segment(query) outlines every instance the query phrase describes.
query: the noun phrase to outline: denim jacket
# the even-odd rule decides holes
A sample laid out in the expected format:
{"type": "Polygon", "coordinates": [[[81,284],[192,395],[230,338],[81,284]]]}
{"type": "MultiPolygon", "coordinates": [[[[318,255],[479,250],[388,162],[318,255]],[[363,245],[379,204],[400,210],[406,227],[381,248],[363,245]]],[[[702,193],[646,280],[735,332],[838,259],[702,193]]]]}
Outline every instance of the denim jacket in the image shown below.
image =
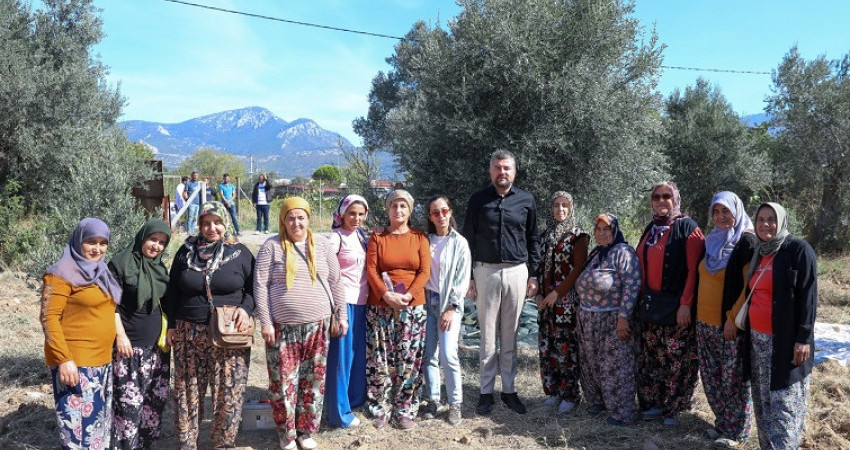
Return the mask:
{"type": "MultiPolygon", "coordinates": [[[[469,286],[471,266],[471,255],[467,241],[457,230],[451,229],[448,236],[448,240],[440,256],[440,267],[438,285],[440,289],[440,312],[444,312],[449,306],[454,305],[458,313],[463,313],[465,297],[469,286]]],[[[429,242],[436,236],[429,233],[429,242]]]]}

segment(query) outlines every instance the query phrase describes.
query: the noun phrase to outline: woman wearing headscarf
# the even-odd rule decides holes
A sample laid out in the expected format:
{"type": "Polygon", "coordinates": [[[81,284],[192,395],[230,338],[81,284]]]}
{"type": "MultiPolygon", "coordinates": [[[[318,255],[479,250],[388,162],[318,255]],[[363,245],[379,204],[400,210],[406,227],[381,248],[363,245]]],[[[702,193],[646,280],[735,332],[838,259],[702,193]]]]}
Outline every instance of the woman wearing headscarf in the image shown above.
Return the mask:
{"type": "Polygon", "coordinates": [[[115,315],[117,332],[113,365],[114,388],[113,399],[114,426],[112,430],[112,448],[123,449],[151,448],[161,434],[161,418],[168,396],[170,377],[170,352],[165,351],[157,345],[163,326],[163,314],[160,301],[166,291],[168,280],[168,271],[162,260],[162,254],[170,239],[171,234],[170,227],[160,219],[150,219],[137,232],[134,242],[113,257],[108,266],[121,285],[123,294],[115,315]]]}
{"type": "Polygon", "coordinates": [[[209,202],[202,205],[199,217],[199,234],[189,237],[176,253],[169,274],[169,283],[163,303],[168,320],[168,343],[173,347],[175,368],[173,389],[176,402],[176,431],[182,449],[196,448],[200,422],[204,416],[204,398],[209,385],[211,392],[213,412],[211,431],[212,443],[215,448],[233,447],[239,426],[250,361],[250,349],[229,349],[216,347],[207,336],[212,306],[237,306],[233,326],[240,331],[250,329],[254,305],[253,289],[254,277],[254,258],[249,249],[237,241],[233,232],[228,211],[221,202],[209,202]]]}
{"type": "Polygon", "coordinates": [[[339,264],[333,247],[324,236],[314,234],[309,228],[311,211],[308,202],[300,197],[290,197],[282,203],[279,217],[280,235],[269,238],[263,244],[257,254],[255,293],[258,317],[262,326],[262,335],[265,342],[270,396],[281,449],[313,449],[319,445],[311,435],[319,429],[325,390],[325,381],[330,318],[334,311],[338,314],[344,335],[348,327],[344,292],[340,282],[339,264]]]}
{"type": "Polygon", "coordinates": [[[414,419],[418,413],[422,379],[421,367],[424,351],[427,314],[425,308],[425,287],[430,275],[431,256],[427,234],[408,225],[414,204],[413,197],[405,190],[399,189],[389,193],[385,200],[390,224],[379,234],[373,234],[369,242],[366,262],[367,278],[370,288],[367,315],[367,390],[368,405],[376,428],[384,428],[393,416],[398,429],[407,430],[415,427],[414,419]]]}
{"type": "Polygon", "coordinates": [[[471,266],[471,254],[466,239],[458,232],[450,201],[446,196],[438,195],[430,199],[427,204],[429,221],[427,227],[431,253],[430,277],[426,285],[427,314],[425,364],[426,395],[429,401],[426,407],[425,418],[434,418],[437,414],[441,388],[440,377],[440,367],[442,364],[449,408],[447,420],[453,426],[461,423],[462,385],[461,368],[458,350],[465,296],[469,286],[471,266]]]}
{"type": "Polygon", "coordinates": [[[62,449],[77,449],[81,448],[104,449],[110,447],[110,432],[112,425],[112,350],[115,339],[115,306],[122,298],[121,287],[103,260],[111,238],[109,228],[98,218],[84,218],[75,228],[61,258],[47,269],[43,278],[42,301],[40,318],[45,338],[44,350],[46,362],[50,369],[61,445],[62,449]]]}
{"type": "Polygon", "coordinates": [[[366,303],[369,291],[365,271],[366,250],[368,243],[367,237],[361,228],[368,214],[368,205],[366,199],[356,194],[350,194],[342,199],[334,213],[329,245],[335,251],[340,267],[340,282],[346,299],[349,328],[347,335],[337,338],[331,338],[328,353],[328,371],[326,385],[326,398],[328,405],[328,425],[345,428],[359,425],[361,420],[353,414],[352,410],[363,405],[366,400],[366,303]]]}
{"type": "Polygon", "coordinates": [[[635,250],[625,241],[616,216],[603,213],[596,217],[594,224],[594,236],[598,245],[592,250],[581,274],[577,279],[575,288],[579,297],[580,307],[578,312],[582,384],[585,396],[590,405],[587,410],[593,415],[607,410],[610,414],[605,423],[617,426],[632,424],[636,419],[634,403],[636,389],[637,341],[634,334],[634,311],[641,288],[641,270],[635,250]]]}
{"type": "Polygon", "coordinates": [[[735,274],[727,272],[727,267],[735,268],[729,262],[735,252],[745,252],[751,256],[756,237],[753,233],[753,224],[747,215],[742,201],[736,194],[726,191],[715,193],[708,211],[715,228],[705,237],[705,257],[698,267],[699,281],[697,300],[697,339],[700,362],[700,374],[707,400],[715,415],[715,425],[704,432],[705,437],[714,441],[717,447],[734,447],[749,437],[752,406],[750,399],[750,383],[745,380],[743,369],[743,335],[737,335],[734,319],[730,314],[735,298],[731,301],[725,301],[724,287],[728,280],[735,277],[742,278],[744,274],[738,269],[735,274]]]}
{"type": "Polygon", "coordinates": [[[694,220],[681,213],[679,189],[670,181],[657,184],[651,190],[652,221],[643,232],[636,250],[640,262],[643,281],[642,292],[637,311],[641,329],[637,379],[638,397],[644,420],[664,419],[663,423],[668,426],[679,425],[677,414],[690,408],[693,404],[699,364],[696,347],[696,336],[692,309],[697,281],[697,266],[704,252],[704,235],[694,220]]]}
{"type": "MultiPolygon", "coordinates": [[[[818,296],[816,255],[808,243],[791,235],[787,228],[787,215],[785,209],[777,203],[768,202],[761,205],[756,212],[755,226],[758,242],[747,271],[745,295],[750,296],[747,325],[750,342],[749,354],[744,357],[745,371],[750,370],[753,401],[761,449],[797,449],[803,442],[811,373],[813,366],[814,327],[818,296]]],[[[743,301],[739,301],[733,311],[736,315],[743,301]]]]}
{"type": "Polygon", "coordinates": [[[577,297],[573,287],[586,261],[590,236],[577,225],[574,216],[574,203],[571,194],[559,190],[551,196],[548,227],[542,235],[543,253],[539,275],[540,294],[536,298],[538,310],[538,339],[540,370],[544,393],[549,397],[543,403],[548,406],[556,406],[559,414],[571,412],[580,398],[580,375],[579,346],[576,328],[577,297]]]}

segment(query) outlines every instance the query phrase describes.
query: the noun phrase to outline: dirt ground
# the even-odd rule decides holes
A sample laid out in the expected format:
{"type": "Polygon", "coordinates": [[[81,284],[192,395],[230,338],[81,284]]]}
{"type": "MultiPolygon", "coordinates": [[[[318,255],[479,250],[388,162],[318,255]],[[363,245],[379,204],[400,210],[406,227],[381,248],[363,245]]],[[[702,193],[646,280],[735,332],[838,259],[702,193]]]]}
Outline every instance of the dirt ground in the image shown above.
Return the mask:
{"type": "MultiPolygon", "coordinates": [[[[438,419],[418,422],[418,427],[410,431],[390,429],[376,430],[363,410],[355,412],[364,423],[360,427],[344,430],[323,428],[314,436],[323,449],[382,449],[399,448],[422,449],[546,448],[553,447],[573,449],[691,449],[710,448],[710,442],[701,438],[702,431],[712,425],[713,417],[700,387],[693,412],[684,415],[681,425],[674,429],[665,428],[657,422],[639,424],[631,427],[617,428],[604,425],[605,415],[593,416],[584,411],[584,404],[568,415],[558,415],[544,405],[537,368],[536,350],[527,349],[522,352],[519,363],[518,390],[530,410],[526,415],[518,415],[508,410],[498,400],[491,416],[477,417],[474,412],[478,391],[477,351],[473,348],[464,348],[462,352],[464,400],[462,425],[455,427],[447,425],[442,414],[438,419]]],[[[0,273],[0,344],[0,449],[44,449],[57,447],[57,430],[48,371],[43,362],[43,337],[39,321],[38,286],[29,286],[14,273],[0,273]]],[[[813,376],[807,423],[806,449],[850,449],[850,369],[829,363],[817,367],[813,376]]],[[[818,320],[850,324],[850,257],[823,266],[820,272],[821,302],[818,320]]],[[[264,350],[258,338],[252,353],[247,398],[251,400],[267,398],[267,379],[264,350]]],[[[240,431],[236,444],[239,449],[278,449],[276,430],[240,431]]],[[[169,405],[163,427],[163,435],[156,448],[177,449],[173,423],[173,410],[169,405]]],[[[201,448],[210,448],[208,419],[201,426],[201,448]]],[[[254,249],[267,236],[261,235],[247,238],[254,249]]],[[[758,449],[757,439],[752,438],[741,449],[758,449]]]]}

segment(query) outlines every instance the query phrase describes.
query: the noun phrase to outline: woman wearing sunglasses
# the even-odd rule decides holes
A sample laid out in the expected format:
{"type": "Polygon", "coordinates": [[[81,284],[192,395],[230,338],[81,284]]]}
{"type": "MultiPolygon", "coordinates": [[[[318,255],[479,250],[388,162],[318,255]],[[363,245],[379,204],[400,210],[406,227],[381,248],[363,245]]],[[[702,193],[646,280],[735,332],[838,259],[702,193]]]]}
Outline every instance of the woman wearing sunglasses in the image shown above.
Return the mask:
{"type": "Polygon", "coordinates": [[[432,198],[428,201],[429,220],[427,226],[431,255],[431,265],[430,276],[425,286],[427,317],[425,353],[425,369],[426,395],[429,401],[425,409],[425,418],[430,419],[436,416],[440,399],[440,366],[442,366],[449,408],[447,420],[452,425],[457,425],[461,422],[462,384],[458,347],[465,295],[469,285],[471,265],[471,254],[466,239],[458,232],[450,201],[446,196],[440,195],[432,198]]]}
{"type": "Polygon", "coordinates": [[[699,364],[697,355],[695,326],[692,317],[698,264],[704,252],[705,237],[695,221],[681,212],[679,191],[675,183],[668,181],[654,185],[651,191],[652,222],[645,229],[636,249],[642,272],[642,292],[637,311],[640,344],[637,385],[639,401],[643,420],[663,419],[664,426],[675,426],[679,425],[678,414],[692,408],[699,364]]]}

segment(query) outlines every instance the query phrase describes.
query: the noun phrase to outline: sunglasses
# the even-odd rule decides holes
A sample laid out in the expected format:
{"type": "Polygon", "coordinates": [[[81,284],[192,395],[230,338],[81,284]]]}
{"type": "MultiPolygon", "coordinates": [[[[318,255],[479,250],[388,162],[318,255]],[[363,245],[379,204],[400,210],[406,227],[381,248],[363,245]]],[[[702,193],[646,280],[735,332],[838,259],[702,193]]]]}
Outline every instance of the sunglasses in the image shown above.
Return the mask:
{"type": "Polygon", "coordinates": [[[668,193],[664,193],[662,194],[652,194],[651,199],[654,201],[666,200],[670,200],[672,198],[672,194],[668,193]]]}
{"type": "Polygon", "coordinates": [[[442,208],[440,209],[436,209],[430,212],[430,215],[435,218],[443,217],[444,216],[448,216],[451,211],[451,209],[447,208],[442,208]]]}

